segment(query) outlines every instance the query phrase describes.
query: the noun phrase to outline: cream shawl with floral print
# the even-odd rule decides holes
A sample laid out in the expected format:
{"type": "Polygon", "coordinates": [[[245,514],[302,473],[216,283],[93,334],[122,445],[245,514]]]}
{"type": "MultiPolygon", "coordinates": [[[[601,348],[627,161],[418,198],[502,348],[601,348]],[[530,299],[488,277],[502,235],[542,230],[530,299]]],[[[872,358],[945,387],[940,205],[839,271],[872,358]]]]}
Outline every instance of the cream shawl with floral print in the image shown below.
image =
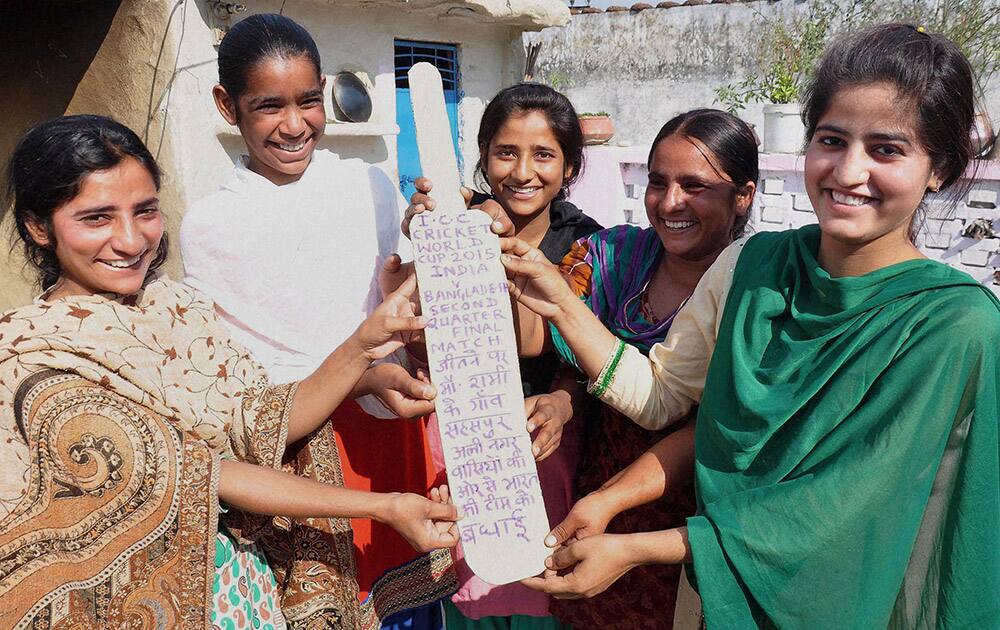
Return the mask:
{"type": "MultiPolygon", "coordinates": [[[[232,341],[209,300],[195,290],[157,275],[134,296],[95,295],[37,302],[0,316],[0,627],[207,627],[217,512],[218,457],[235,458],[342,486],[343,478],[335,435],[329,422],[286,452],[287,423],[296,384],[270,386],[266,374],[245,348],[232,341]]],[[[267,519],[230,511],[225,522],[239,534],[253,539],[264,551],[281,587],[282,610],[291,628],[328,627],[374,629],[395,611],[430,603],[454,591],[455,581],[447,549],[426,555],[395,572],[384,594],[359,606],[350,519],[267,519]]]]}
{"type": "Polygon", "coordinates": [[[0,566],[0,625],[19,627],[200,627],[207,624],[214,562],[214,541],[218,520],[217,478],[219,456],[280,468],[294,386],[270,387],[265,372],[244,349],[231,342],[208,300],[189,288],[158,275],[134,296],[93,295],[38,302],[0,316],[0,566]]]}
{"type": "MultiPolygon", "coordinates": [[[[290,400],[291,388],[284,388],[278,401],[265,372],[248,351],[232,341],[209,300],[194,290],[160,275],[149,282],[139,294],[123,297],[107,295],[79,296],[48,302],[41,301],[6,313],[0,321],[0,413],[10,409],[16,384],[28,374],[46,368],[75,373],[171,420],[176,428],[202,439],[221,454],[271,467],[280,465],[287,425],[257,426],[263,410],[290,400]]],[[[5,432],[10,430],[8,413],[3,413],[5,432]]],[[[4,487],[3,500],[10,501],[10,490],[4,487]]]]}

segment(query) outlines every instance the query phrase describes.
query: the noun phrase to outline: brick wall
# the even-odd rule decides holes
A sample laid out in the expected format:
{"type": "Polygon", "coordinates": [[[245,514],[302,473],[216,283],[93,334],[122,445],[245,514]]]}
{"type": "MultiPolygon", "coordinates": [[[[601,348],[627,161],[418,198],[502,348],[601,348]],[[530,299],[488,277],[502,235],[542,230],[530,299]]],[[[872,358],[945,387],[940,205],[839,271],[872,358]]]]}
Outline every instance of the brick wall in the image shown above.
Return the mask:
{"type": "MultiPolygon", "coordinates": [[[[981,162],[978,167],[971,189],[956,202],[949,199],[947,194],[929,195],[925,202],[925,219],[916,243],[927,256],[966,272],[989,287],[1000,297],[1000,239],[989,232],[1000,235],[1000,162],[981,162]],[[971,230],[974,223],[979,229],[971,230]]],[[[643,204],[647,175],[645,161],[648,149],[644,147],[587,147],[588,167],[584,171],[582,180],[571,192],[571,200],[606,225],[626,222],[645,227],[648,223],[643,204]],[[618,172],[622,181],[612,181],[618,172]]],[[[752,208],[751,227],[753,231],[778,231],[814,223],[816,219],[804,187],[802,155],[771,154],[761,156],[759,189],[752,208]]]]}
{"type": "MultiPolygon", "coordinates": [[[[983,163],[970,191],[956,202],[948,198],[947,194],[929,195],[925,202],[925,219],[916,243],[927,256],[968,273],[991,288],[1000,296],[1000,279],[997,275],[1000,264],[1000,238],[990,237],[983,233],[989,228],[1000,234],[1000,209],[997,204],[1000,193],[1000,163],[983,163]],[[978,237],[963,236],[977,219],[982,229],[978,230],[978,237]]],[[[798,227],[815,222],[815,216],[805,190],[801,167],[802,158],[798,156],[766,155],[761,158],[761,177],[760,188],[754,204],[752,224],[757,231],[772,231],[798,227]]]]}

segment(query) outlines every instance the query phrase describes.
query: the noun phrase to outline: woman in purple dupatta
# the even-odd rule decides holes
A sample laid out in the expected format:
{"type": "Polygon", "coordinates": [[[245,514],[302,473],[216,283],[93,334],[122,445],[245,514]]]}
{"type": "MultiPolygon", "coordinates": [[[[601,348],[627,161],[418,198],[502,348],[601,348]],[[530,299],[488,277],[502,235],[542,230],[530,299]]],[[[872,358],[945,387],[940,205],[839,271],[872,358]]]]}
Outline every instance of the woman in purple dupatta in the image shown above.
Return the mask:
{"type": "MultiPolygon", "coordinates": [[[[571,287],[612,332],[644,353],[665,339],[675,315],[683,307],[702,274],[715,260],[719,253],[744,231],[758,175],[756,143],[749,128],[741,120],[718,110],[694,110],[673,119],[662,128],[651,148],[645,204],[651,227],[644,229],[625,225],[603,230],[576,242],[560,265],[571,287]]],[[[662,500],[622,513],[609,523],[611,511],[600,490],[613,476],[663,440],[693,443],[693,422],[681,421],[664,430],[649,431],[611,408],[594,401],[594,408],[586,413],[586,436],[579,469],[577,496],[586,497],[577,503],[562,526],[586,534],[653,531],[682,525],[696,511],[691,460],[674,462],[675,479],[668,473],[668,489],[662,500]]],[[[632,569],[605,592],[590,599],[567,602],[555,599],[551,609],[559,619],[578,628],[599,627],[610,629],[671,628],[680,570],[680,566],[657,565],[632,569]]],[[[563,360],[575,365],[575,358],[556,328],[551,327],[553,343],[563,360]]]]}

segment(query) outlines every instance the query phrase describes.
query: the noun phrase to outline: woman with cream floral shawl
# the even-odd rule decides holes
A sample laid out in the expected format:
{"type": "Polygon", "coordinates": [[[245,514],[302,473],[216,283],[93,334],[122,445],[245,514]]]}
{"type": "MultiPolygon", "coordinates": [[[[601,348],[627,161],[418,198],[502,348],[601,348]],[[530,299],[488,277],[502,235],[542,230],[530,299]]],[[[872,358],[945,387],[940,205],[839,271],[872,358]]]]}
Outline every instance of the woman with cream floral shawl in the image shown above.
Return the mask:
{"type": "Polygon", "coordinates": [[[421,551],[455,545],[455,510],[442,487],[432,501],[415,495],[366,493],[343,489],[336,444],[326,419],[373,361],[400,344],[394,332],[422,326],[405,305],[414,283],[396,292],[312,375],[297,383],[275,387],[245,348],[232,341],[209,299],[154,272],[167,251],[158,203],[159,169],[135,133],[108,118],[72,115],[37,125],[17,145],[8,170],[16,228],[48,291],[38,301],[0,316],[0,625],[5,628],[237,628],[377,628],[378,617],[413,604],[413,598],[437,599],[450,589],[447,552],[411,570],[415,588],[371,611],[357,605],[348,517],[377,518],[390,525],[421,551]]]}
{"type": "MultiPolygon", "coordinates": [[[[160,276],[134,296],[93,295],[38,303],[9,312],[0,319],[0,435],[4,442],[0,482],[0,625],[7,627],[32,618],[53,625],[161,628],[208,627],[214,561],[220,518],[217,491],[219,458],[232,458],[274,468],[282,466],[288,412],[296,384],[271,387],[263,370],[243,348],[231,342],[209,302],[192,290],[160,276]]],[[[260,542],[282,588],[281,606],[290,624],[319,617],[346,628],[365,625],[355,597],[350,564],[351,554],[349,519],[270,520],[223,515],[224,524],[260,542]]],[[[337,451],[328,425],[316,432],[288,466],[327,483],[340,483],[337,451]]],[[[431,575],[413,575],[431,598],[449,589],[447,551],[437,554],[431,575]]]]}

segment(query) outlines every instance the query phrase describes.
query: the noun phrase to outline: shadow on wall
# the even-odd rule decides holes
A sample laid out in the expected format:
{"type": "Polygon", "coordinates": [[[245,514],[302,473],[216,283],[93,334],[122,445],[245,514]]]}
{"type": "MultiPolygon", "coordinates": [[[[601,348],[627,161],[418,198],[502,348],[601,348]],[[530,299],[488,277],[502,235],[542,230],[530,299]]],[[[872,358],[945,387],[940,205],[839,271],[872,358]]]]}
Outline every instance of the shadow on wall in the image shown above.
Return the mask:
{"type": "Polygon", "coordinates": [[[0,3],[0,41],[4,42],[5,60],[0,66],[0,85],[4,86],[5,94],[0,106],[0,158],[0,165],[5,167],[10,153],[21,134],[31,125],[64,114],[79,84],[105,39],[121,2],[98,2],[55,0],[14,0],[0,3]]]}
{"type": "MultiPolygon", "coordinates": [[[[5,91],[0,103],[0,172],[5,172],[10,154],[21,135],[34,124],[64,114],[106,37],[121,1],[92,2],[84,0],[7,0],[0,3],[0,40],[3,44],[4,61],[0,66],[0,84],[5,91]]],[[[30,270],[22,273],[23,260],[19,249],[10,255],[11,222],[6,212],[0,230],[0,312],[12,306],[28,302],[33,294],[33,275],[30,270]],[[29,281],[20,281],[24,275],[29,281]]]]}

